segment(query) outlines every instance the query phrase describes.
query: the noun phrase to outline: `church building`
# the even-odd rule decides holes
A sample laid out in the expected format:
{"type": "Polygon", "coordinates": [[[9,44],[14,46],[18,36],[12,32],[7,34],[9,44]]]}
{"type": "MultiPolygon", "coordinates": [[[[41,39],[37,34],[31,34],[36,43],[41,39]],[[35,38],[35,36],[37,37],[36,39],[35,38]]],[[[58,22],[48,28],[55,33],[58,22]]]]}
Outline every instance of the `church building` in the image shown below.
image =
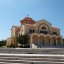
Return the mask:
{"type": "Polygon", "coordinates": [[[7,39],[7,45],[10,45],[12,42],[12,44],[16,44],[16,37],[20,35],[21,33],[22,35],[27,33],[28,34],[30,35],[30,48],[41,48],[47,46],[62,46],[63,44],[63,42],[62,37],[60,33],[60,29],[56,27],[53,27],[51,23],[46,20],[42,20],[36,21],[29,17],[25,17],[24,19],[20,20],[21,25],[19,26],[12,26],[11,31],[11,37],[7,39]]]}

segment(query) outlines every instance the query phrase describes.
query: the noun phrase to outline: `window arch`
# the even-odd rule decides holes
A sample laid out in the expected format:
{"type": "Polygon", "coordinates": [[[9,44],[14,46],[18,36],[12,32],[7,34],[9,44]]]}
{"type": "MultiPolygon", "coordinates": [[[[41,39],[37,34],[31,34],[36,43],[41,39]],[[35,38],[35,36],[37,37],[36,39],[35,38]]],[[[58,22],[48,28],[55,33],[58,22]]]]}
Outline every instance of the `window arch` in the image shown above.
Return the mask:
{"type": "Polygon", "coordinates": [[[38,30],[39,33],[47,34],[50,33],[50,29],[48,25],[44,23],[43,23],[39,25],[38,30]]]}

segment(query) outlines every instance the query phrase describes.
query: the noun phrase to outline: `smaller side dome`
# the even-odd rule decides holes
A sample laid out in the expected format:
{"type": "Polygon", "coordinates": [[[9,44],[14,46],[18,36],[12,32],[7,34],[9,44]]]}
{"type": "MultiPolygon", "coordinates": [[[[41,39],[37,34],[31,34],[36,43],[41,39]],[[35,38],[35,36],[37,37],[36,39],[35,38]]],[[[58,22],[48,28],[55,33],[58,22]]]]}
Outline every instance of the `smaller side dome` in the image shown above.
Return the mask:
{"type": "Polygon", "coordinates": [[[32,18],[28,17],[25,17],[24,19],[20,21],[22,25],[23,24],[35,24],[35,22],[32,18]]]}

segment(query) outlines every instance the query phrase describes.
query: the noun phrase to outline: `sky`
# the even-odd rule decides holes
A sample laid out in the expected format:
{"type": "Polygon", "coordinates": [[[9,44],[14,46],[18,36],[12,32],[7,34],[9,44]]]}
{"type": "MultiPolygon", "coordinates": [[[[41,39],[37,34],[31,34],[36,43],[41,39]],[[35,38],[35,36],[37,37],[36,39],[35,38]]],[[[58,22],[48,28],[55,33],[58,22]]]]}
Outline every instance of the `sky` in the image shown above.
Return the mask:
{"type": "Polygon", "coordinates": [[[40,20],[44,19],[50,22],[51,24],[52,22],[52,25],[61,29],[60,31],[62,36],[64,37],[64,0],[0,0],[0,40],[4,40],[11,36],[11,27],[14,25],[20,26],[20,20],[21,20],[27,16],[28,13],[28,16],[32,18],[37,21],[40,20]]]}

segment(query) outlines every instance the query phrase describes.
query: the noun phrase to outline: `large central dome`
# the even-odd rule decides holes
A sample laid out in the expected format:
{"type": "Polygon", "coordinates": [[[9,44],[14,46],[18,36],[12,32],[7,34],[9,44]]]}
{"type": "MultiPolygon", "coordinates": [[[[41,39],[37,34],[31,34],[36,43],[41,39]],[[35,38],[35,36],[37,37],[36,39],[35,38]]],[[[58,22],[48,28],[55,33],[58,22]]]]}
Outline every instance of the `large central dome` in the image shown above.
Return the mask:
{"type": "Polygon", "coordinates": [[[20,21],[22,25],[23,24],[34,24],[35,22],[32,18],[28,17],[25,17],[24,19],[20,21]]]}

